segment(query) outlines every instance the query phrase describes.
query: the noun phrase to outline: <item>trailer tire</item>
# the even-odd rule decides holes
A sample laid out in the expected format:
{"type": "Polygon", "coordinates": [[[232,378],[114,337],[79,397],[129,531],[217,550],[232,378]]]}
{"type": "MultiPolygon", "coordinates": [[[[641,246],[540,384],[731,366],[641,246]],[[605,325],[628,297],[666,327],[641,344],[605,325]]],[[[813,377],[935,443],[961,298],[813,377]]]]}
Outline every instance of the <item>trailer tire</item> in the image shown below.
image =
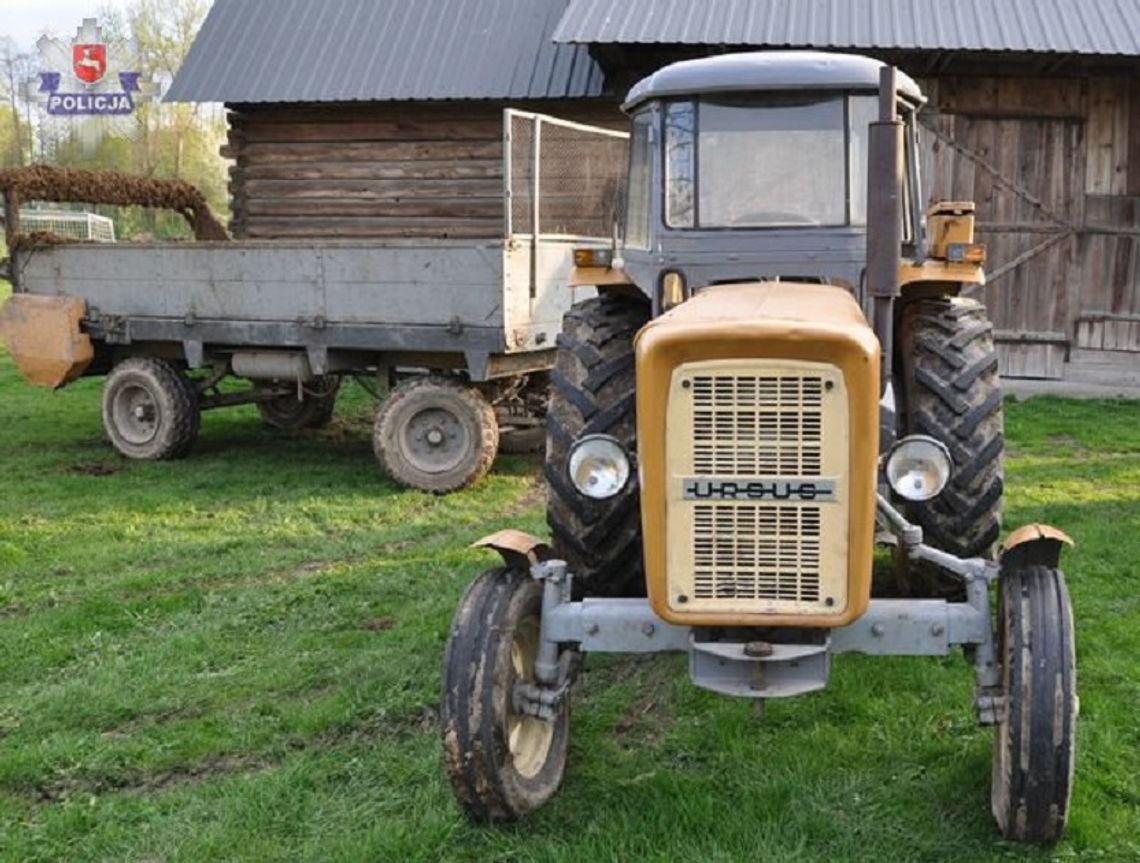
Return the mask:
{"type": "Polygon", "coordinates": [[[407,380],[394,389],[379,410],[374,424],[373,443],[376,456],[390,477],[403,486],[443,495],[464,488],[478,481],[489,471],[498,450],[499,434],[494,409],[478,390],[452,379],[434,375],[407,380]]]}
{"type": "Polygon", "coordinates": [[[1006,697],[1006,716],[994,728],[991,809],[1000,831],[1006,838],[1047,844],[1060,840],[1067,822],[1075,762],[1076,725],[1079,709],[1072,610],[1063,573],[1051,567],[1031,566],[1001,574],[999,590],[998,645],[1002,668],[1002,689],[1006,697]]]}
{"type": "MultiPolygon", "coordinates": [[[[930,435],[948,446],[954,466],[948,485],[940,495],[928,502],[907,504],[907,512],[923,529],[928,543],[961,557],[991,557],[1000,532],[1003,488],[1003,455],[1004,445],[1002,392],[992,326],[981,302],[957,297],[921,300],[907,305],[901,318],[900,365],[905,433],[930,435]]],[[[924,593],[944,595],[957,589],[935,572],[917,573],[924,593]]]]}
{"type": "Polygon", "coordinates": [[[168,361],[150,357],[133,357],[122,361],[113,367],[104,384],[102,398],[102,419],[105,432],[115,449],[128,458],[143,460],[167,460],[182,457],[188,452],[199,432],[200,418],[197,395],[191,383],[168,361]]]}
{"type": "Polygon", "coordinates": [[[457,800],[473,821],[489,823],[517,820],[547,801],[560,787],[565,770],[569,736],[569,697],[564,696],[552,721],[516,712],[512,701],[515,682],[534,682],[534,662],[537,654],[543,587],[524,570],[496,569],[483,573],[466,591],[455,613],[444,655],[440,720],[445,768],[457,800]]]}
{"type": "Polygon", "coordinates": [[[636,454],[635,368],[633,338],[650,317],[650,306],[643,301],[622,296],[604,295],[575,304],[565,315],[558,343],[547,422],[547,453],[544,471],[548,486],[547,519],[556,555],[567,561],[578,594],[600,596],[644,596],[640,500],[636,471],[620,494],[606,500],[594,500],[579,494],[570,482],[567,468],[569,451],[574,441],[588,434],[606,434],[618,440],[633,459],[636,454]]]}
{"type": "Polygon", "coordinates": [[[272,427],[287,431],[322,428],[332,420],[341,380],[336,375],[317,379],[304,389],[299,400],[295,394],[283,395],[272,400],[257,403],[257,408],[264,422],[272,427]]]}

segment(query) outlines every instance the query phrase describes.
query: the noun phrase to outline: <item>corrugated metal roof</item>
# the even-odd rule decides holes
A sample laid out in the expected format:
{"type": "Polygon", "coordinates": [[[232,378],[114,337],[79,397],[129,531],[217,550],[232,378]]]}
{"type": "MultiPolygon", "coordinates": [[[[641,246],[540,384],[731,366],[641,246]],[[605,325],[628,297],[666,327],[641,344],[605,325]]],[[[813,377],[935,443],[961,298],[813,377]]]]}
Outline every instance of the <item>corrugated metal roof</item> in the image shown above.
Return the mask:
{"type": "Polygon", "coordinates": [[[573,0],[554,34],[556,42],[598,44],[647,43],[795,47],[1069,53],[1099,55],[1140,55],[1140,2],[1136,0],[698,0],[573,0]]]}
{"type": "Polygon", "coordinates": [[[456,99],[515,99],[595,96],[601,94],[605,76],[584,47],[554,44],[551,36],[569,0],[272,0],[216,0],[168,93],[167,101],[216,101],[232,103],[456,99]]]}

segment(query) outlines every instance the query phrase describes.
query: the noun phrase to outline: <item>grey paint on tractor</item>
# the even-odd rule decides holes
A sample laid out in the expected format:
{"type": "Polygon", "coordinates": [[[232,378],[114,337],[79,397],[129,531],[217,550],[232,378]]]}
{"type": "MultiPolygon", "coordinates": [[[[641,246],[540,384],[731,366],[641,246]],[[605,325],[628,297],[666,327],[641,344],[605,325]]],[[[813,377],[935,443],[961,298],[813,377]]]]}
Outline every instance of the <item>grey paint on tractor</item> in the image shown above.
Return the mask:
{"type": "MultiPolygon", "coordinates": [[[[646,101],[673,97],[741,92],[813,91],[878,91],[883,63],[868,57],[812,51],[772,51],[729,54],[670,64],[637,83],[629,93],[622,109],[630,113],[646,101]]],[[[900,73],[898,79],[898,96],[916,105],[925,101],[918,84],[907,75],[900,73]]]]}
{"type": "Polygon", "coordinates": [[[895,99],[884,99],[879,122],[896,123],[913,124],[915,113],[924,100],[915,81],[870,58],[812,52],[754,52],[677,63],[663,69],[634,87],[626,101],[626,109],[635,117],[649,113],[653,135],[649,187],[654,191],[650,205],[650,235],[644,249],[626,245],[622,253],[624,270],[652,302],[655,316],[662,312],[661,285],[665,273],[678,272],[684,277],[687,295],[713,284],[747,280],[780,279],[811,279],[850,285],[862,301],[866,298],[865,271],[868,258],[868,237],[879,238],[896,262],[899,246],[891,240],[899,235],[873,220],[896,222],[902,218],[876,205],[877,196],[891,198],[897,207],[902,196],[889,159],[869,159],[867,226],[857,226],[732,229],[670,228],[664,214],[664,169],[663,110],[670,100],[706,93],[811,91],[822,94],[879,93],[883,71],[895,72],[895,99]]]}

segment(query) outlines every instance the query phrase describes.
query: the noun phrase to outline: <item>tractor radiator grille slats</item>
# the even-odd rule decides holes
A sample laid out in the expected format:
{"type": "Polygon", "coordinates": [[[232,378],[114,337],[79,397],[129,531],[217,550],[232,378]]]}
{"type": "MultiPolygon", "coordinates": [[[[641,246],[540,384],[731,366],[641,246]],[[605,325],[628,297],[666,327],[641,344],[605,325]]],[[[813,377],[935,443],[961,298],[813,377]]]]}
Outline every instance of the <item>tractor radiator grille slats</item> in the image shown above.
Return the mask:
{"type": "Polygon", "coordinates": [[[820,476],[822,463],[822,404],[824,381],[816,376],[701,375],[693,378],[693,467],[696,474],[723,476],[820,476]]]}
{"type": "Polygon", "coordinates": [[[778,600],[816,603],[820,597],[820,564],[821,514],[818,506],[732,504],[719,506],[699,505],[694,508],[694,591],[696,599],[778,600]]]}

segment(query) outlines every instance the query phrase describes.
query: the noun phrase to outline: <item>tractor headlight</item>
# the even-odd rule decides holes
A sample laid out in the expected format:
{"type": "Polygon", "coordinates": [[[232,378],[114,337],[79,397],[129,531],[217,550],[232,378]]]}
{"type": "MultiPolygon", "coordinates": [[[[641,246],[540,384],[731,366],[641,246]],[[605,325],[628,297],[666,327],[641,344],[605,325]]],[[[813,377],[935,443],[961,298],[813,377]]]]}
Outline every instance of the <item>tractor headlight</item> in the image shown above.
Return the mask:
{"type": "Polygon", "coordinates": [[[914,435],[901,439],[890,451],[886,466],[886,478],[893,490],[903,498],[913,501],[927,501],[940,494],[950,479],[952,462],[948,448],[938,440],[924,435],[914,435]]]}
{"type": "Polygon", "coordinates": [[[583,495],[595,499],[607,499],[619,494],[629,481],[631,469],[629,458],[618,441],[606,435],[590,435],[580,439],[573,444],[569,453],[568,467],[569,477],[575,488],[583,495]]]}

